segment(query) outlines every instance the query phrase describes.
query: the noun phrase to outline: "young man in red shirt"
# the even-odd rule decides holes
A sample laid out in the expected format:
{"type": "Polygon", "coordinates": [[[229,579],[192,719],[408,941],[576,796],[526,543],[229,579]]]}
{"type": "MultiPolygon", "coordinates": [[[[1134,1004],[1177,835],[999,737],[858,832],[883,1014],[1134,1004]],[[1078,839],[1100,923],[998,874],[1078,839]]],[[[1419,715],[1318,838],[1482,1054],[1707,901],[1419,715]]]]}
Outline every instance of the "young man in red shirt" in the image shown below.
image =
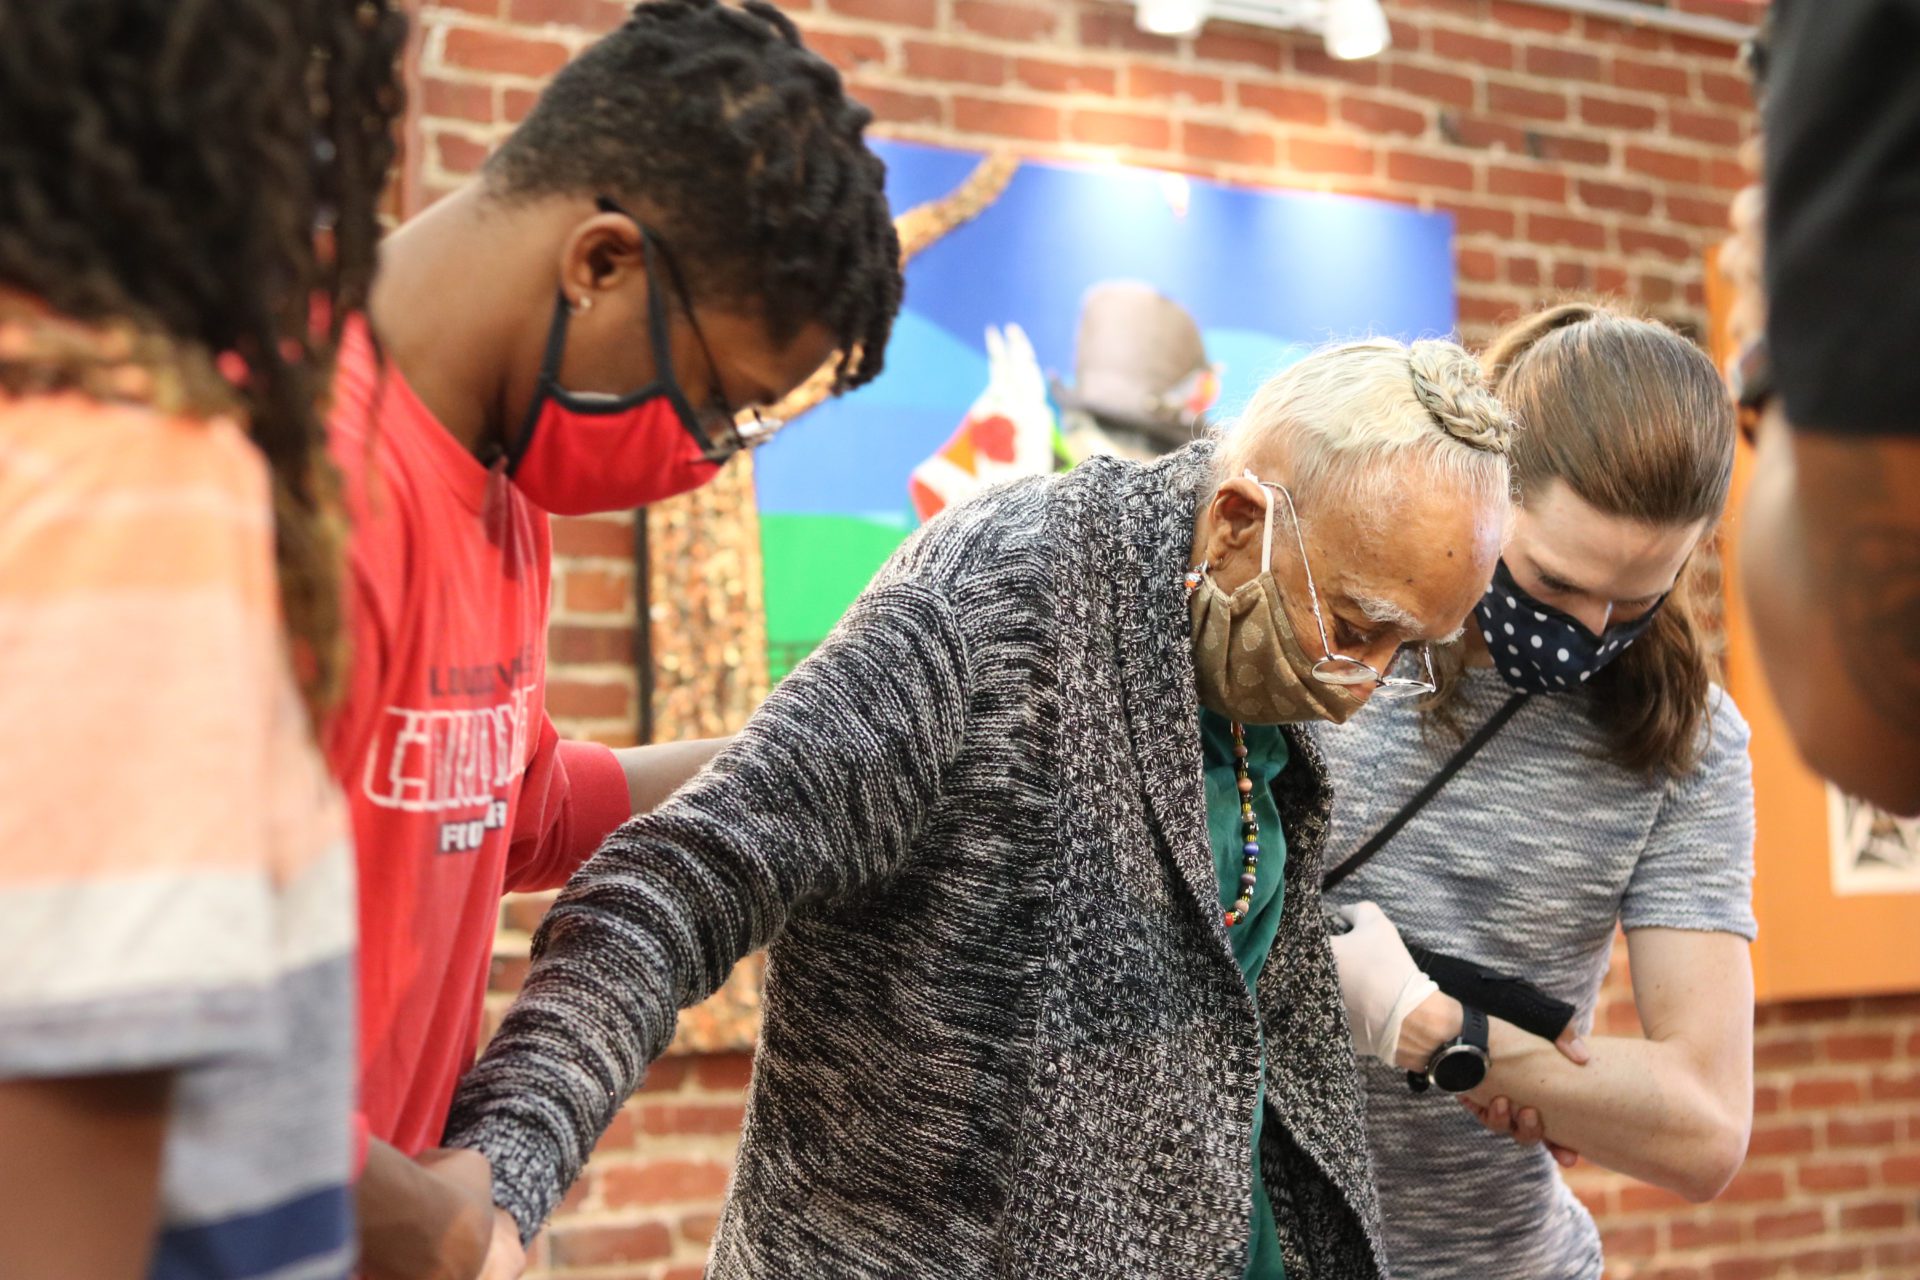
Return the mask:
{"type": "Polygon", "coordinates": [[[543,707],[549,580],[548,515],[631,509],[699,486],[755,429],[735,426],[744,408],[775,403],[831,359],[842,390],[875,377],[901,296],[898,245],[883,191],[884,168],[862,141],[870,113],[845,97],[838,76],[770,5],[728,8],[709,0],[652,0],[562,71],[477,178],[390,236],[365,327],[342,345],[333,416],[335,450],[355,527],[348,598],[356,656],[351,691],[329,734],[329,754],[350,801],[361,875],[361,1113],[370,1140],[360,1194],[364,1270],[373,1278],[475,1274],[494,1219],[482,1160],[436,1148],[457,1079],[474,1058],[501,892],[557,887],[623,819],[663,798],[710,755],[711,743],[613,750],[559,739],[543,707]]]}

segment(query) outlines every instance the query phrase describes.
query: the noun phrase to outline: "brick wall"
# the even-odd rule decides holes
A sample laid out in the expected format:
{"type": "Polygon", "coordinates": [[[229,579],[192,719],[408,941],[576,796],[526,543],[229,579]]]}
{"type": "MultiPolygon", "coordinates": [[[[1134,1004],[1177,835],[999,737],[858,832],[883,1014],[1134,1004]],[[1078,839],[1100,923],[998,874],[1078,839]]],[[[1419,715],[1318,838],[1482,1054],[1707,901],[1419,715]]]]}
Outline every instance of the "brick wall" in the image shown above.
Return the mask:
{"type": "MultiPolygon", "coordinates": [[[[1752,114],[1730,46],[1497,0],[1387,0],[1394,48],[1363,64],[1330,62],[1313,38],[1215,24],[1185,42],[1139,34],[1127,6],[1096,0],[790,0],[784,4],[894,136],[980,148],[1010,144],[1031,155],[1124,160],[1237,182],[1369,195],[1455,213],[1460,321],[1469,338],[1564,290],[1612,291],[1683,325],[1703,323],[1701,252],[1719,233],[1731,193],[1745,179],[1736,155],[1752,114]]],[[[1726,1198],[1699,1209],[1597,1170],[1577,1171],[1572,1183],[1602,1219],[1615,1277],[1714,1280],[1803,1275],[1920,1276],[1920,998],[1781,1005],[1760,1010],[1756,1136],[1748,1166],[1726,1198]]],[[[687,1280],[698,1275],[733,1148],[748,1058],[729,1052],[669,1060],[624,1113],[542,1249],[552,1275],[687,1280]]],[[[405,189],[417,204],[456,186],[530,103],[543,77],[625,12],[615,0],[441,0],[419,4],[415,97],[405,189]]],[[[636,722],[630,522],[611,518],[560,523],[552,703],[566,730],[629,742],[636,722]]],[[[517,904],[502,935],[497,989],[513,989],[537,904],[517,904]]],[[[1617,1032],[1633,1027],[1621,958],[1601,1018],[1617,1032]]],[[[1681,8],[1749,19],[1756,9],[1742,0],[1683,0],[1681,8]]]]}

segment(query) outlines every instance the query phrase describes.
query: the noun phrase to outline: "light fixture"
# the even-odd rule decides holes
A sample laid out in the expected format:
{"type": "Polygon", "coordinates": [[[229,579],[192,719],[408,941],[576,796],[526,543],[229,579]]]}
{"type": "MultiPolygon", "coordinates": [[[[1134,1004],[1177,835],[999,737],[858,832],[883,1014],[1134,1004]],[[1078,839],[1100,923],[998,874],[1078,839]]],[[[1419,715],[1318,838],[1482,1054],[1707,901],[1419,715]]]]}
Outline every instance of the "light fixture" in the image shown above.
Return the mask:
{"type": "Polygon", "coordinates": [[[1379,0],[1328,0],[1324,28],[1324,45],[1329,56],[1342,60],[1354,60],[1372,57],[1386,49],[1390,42],[1390,30],[1379,0]]]}
{"type": "Polygon", "coordinates": [[[1136,0],[1136,23],[1141,30],[1154,34],[1168,36],[1186,36],[1197,32],[1205,22],[1207,14],[1207,0],[1136,0]]]}

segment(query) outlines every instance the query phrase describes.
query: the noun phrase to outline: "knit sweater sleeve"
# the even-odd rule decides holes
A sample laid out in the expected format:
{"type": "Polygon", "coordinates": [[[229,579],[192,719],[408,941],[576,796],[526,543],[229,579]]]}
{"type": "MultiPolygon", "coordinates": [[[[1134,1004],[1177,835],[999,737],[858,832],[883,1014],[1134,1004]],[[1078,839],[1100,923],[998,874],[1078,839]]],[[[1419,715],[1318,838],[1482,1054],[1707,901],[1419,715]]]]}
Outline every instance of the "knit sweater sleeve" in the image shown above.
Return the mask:
{"type": "Polygon", "coordinates": [[[446,1142],[482,1151],[492,1163],[495,1199],[531,1238],[579,1173],[599,1136],[672,1037],[678,1010],[711,995],[741,957],[773,940],[796,905],[842,897],[882,879],[901,862],[961,745],[968,694],[965,642],[946,598],[912,580],[869,589],[824,644],[777,687],[730,747],[666,805],[619,828],[573,878],[535,935],[532,971],[500,1030],[457,1092],[446,1142]]]}

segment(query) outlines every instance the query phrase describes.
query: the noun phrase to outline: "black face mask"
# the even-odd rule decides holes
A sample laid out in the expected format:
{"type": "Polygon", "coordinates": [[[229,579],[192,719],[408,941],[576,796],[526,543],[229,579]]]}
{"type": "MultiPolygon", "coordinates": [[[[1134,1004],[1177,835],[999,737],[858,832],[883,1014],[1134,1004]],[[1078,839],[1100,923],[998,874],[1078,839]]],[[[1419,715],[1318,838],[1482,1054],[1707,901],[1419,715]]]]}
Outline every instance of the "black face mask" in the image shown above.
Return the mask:
{"type": "Polygon", "coordinates": [[[1478,622],[1499,674],[1515,689],[1530,693],[1564,693],[1574,691],[1620,654],[1651,626],[1668,596],[1663,596],[1639,618],[1611,626],[1596,635],[1567,614],[1532,597],[1518,586],[1503,559],[1497,566],[1491,585],[1476,608],[1478,622]]]}

